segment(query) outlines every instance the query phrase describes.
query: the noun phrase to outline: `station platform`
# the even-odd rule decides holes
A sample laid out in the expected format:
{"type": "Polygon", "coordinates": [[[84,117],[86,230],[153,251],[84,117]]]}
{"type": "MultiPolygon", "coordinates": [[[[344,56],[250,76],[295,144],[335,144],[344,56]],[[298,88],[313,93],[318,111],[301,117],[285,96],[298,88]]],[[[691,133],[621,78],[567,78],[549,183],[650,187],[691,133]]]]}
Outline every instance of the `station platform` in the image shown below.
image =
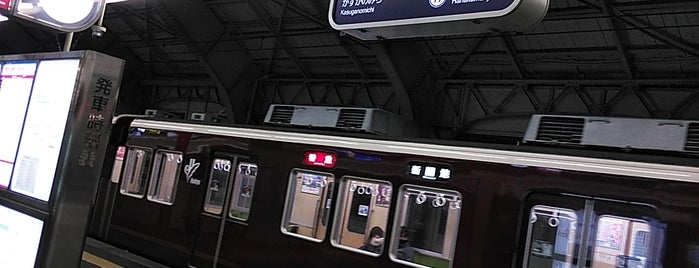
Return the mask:
{"type": "Polygon", "coordinates": [[[160,264],[148,259],[139,256],[124,250],[115,247],[97,240],[87,237],[85,243],[85,247],[82,258],[81,268],[93,268],[97,267],[102,268],[119,268],[123,267],[134,268],[146,267],[163,268],[167,268],[168,266],[160,264]]]}

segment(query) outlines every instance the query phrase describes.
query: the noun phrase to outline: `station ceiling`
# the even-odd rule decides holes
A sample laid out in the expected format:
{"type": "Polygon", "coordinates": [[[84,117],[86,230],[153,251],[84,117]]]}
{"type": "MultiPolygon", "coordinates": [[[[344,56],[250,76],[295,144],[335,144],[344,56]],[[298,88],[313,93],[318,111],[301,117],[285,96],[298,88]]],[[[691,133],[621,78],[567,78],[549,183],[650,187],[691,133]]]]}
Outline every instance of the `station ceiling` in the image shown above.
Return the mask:
{"type": "MultiPolygon", "coordinates": [[[[695,0],[551,0],[549,10],[543,21],[532,29],[520,32],[493,32],[478,34],[378,41],[362,41],[332,29],[327,20],[329,0],[130,0],[107,5],[104,21],[107,32],[103,37],[93,37],[89,30],[75,35],[73,50],[92,49],[126,59],[127,64],[118,113],[141,113],[146,109],[161,109],[183,114],[196,112],[220,115],[235,123],[259,124],[270,103],[372,107],[382,108],[419,122],[430,136],[453,140],[463,134],[519,136],[529,114],[546,113],[662,118],[696,120],[699,116],[699,2],[695,0]]],[[[65,35],[14,20],[0,23],[0,53],[7,54],[60,51],[65,35]]]]}

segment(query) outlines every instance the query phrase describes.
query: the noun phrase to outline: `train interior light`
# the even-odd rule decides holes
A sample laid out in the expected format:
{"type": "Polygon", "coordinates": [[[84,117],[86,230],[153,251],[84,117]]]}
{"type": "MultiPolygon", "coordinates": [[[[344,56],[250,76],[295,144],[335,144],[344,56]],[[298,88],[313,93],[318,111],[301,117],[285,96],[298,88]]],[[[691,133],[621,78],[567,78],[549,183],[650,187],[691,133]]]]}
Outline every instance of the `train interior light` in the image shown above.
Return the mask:
{"type": "Polygon", "coordinates": [[[304,162],[305,165],[314,166],[319,166],[323,167],[330,168],[334,167],[336,162],[336,158],[335,154],[331,153],[321,152],[310,151],[305,153],[304,162]]]}

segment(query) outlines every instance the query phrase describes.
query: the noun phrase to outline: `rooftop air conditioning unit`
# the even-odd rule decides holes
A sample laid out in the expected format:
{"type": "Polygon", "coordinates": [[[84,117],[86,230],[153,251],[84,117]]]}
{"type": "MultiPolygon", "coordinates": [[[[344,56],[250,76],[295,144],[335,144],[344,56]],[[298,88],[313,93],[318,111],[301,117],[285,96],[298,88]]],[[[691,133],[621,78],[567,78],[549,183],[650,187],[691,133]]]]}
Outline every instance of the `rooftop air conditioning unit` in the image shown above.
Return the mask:
{"type": "Polygon", "coordinates": [[[189,118],[189,120],[205,122],[213,122],[217,123],[225,121],[225,115],[223,115],[212,113],[190,113],[189,118]]]}
{"type": "Polygon", "coordinates": [[[176,118],[178,117],[177,114],[169,112],[163,110],[151,109],[147,109],[145,112],[146,117],[157,118],[176,118]]]}
{"type": "Polygon", "coordinates": [[[699,152],[699,122],[691,121],[655,119],[604,117],[542,115],[532,115],[524,137],[524,142],[534,142],[554,144],[583,145],[638,149],[659,150],[685,152],[699,152]]]}
{"type": "Polygon", "coordinates": [[[412,137],[417,136],[418,131],[416,126],[413,122],[393,113],[377,108],[365,108],[343,107],[291,105],[286,105],[272,104],[266,115],[264,122],[266,124],[330,129],[348,131],[355,131],[390,136],[403,136],[412,137]]]}

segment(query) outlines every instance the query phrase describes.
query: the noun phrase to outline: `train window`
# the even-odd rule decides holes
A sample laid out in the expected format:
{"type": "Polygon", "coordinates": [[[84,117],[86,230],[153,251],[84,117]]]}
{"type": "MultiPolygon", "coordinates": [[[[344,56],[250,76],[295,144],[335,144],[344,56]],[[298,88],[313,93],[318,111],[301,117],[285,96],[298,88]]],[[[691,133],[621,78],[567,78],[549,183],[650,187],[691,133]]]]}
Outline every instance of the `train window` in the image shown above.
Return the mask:
{"type": "Polygon", "coordinates": [[[383,252],[385,232],[389,215],[389,209],[391,201],[392,187],[389,182],[360,178],[346,176],[341,179],[338,195],[338,199],[332,238],[332,244],[335,246],[348,249],[358,249],[362,252],[377,256],[383,252]]]}
{"type": "Polygon", "coordinates": [[[233,193],[231,199],[231,207],[229,211],[229,217],[244,221],[248,219],[250,209],[253,196],[256,178],[258,170],[257,165],[249,163],[240,163],[235,176],[233,193]]]}
{"type": "Polygon", "coordinates": [[[180,169],[181,169],[182,157],[182,153],[178,152],[162,150],[158,150],[155,154],[153,168],[151,174],[147,199],[151,201],[168,205],[172,205],[174,201],[180,169]]]}
{"type": "Polygon", "coordinates": [[[649,242],[650,226],[647,221],[638,219],[618,217],[616,216],[607,215],[599,217],[597,221],[592,266],[593,268],[614,267],[630,267],[639,268],[648,267],[646,262],[649,256],[645,256],[649,248],[649,242]]]}
{"type": "Polygon", "coordinates": [[[332,207],[334,178],[333,174],[297,169],[291,171],[288,188],[283,220],[281,228],[283,233],[305,239],[317,242],[323,241],[326,233],[330,208],[332,207]]]}
{"type": "Polygon", "coordinates": [[[526,261],[528,267],[573,267],[576,232],[578,222],[578,218],[574,210],[564,208],[544,206],[539,205],[532,208],[530,213],[529,220],[526,261]]]}
{"type": "Polygon", "coordinates": [[[390,247],[391,259],[397,262],[418,267],[451,267],[453,259],[457,238],[462,198],[459,192],[413,185],[403,185],[399,189],[391,243],[390,247]]]}
{"type": "Polygon", "coordinates": [[[230,179],[232,162],[230,160],[222,159],[214,159],[211,169],[204,205],[204,211],[210,213],[219,215],[222,213],[225,199],[226,191],[230,179]]]}
{"type": "Polygon", "coordinates": [[[149,148],[130,146],[127,151],[126,163],[123,174],[122,183],[120,189],[121,194],[122,194],[138,198],[142,198],[145,194],[146,190],[148,170],[153,151],[149,148]]]}

